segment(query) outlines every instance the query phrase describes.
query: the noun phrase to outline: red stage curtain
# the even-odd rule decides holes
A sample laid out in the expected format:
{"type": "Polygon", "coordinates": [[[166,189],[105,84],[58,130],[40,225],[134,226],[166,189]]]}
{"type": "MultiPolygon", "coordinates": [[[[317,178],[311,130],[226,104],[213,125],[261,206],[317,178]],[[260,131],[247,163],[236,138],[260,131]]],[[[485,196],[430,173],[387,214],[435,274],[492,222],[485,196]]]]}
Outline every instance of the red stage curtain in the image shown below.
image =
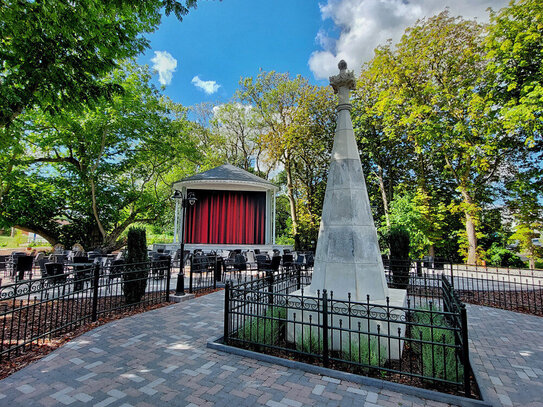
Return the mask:
{"type": "Polygon", "coordinates": [[[189,190],[195,194],[197,199],[196,205],[187,207],[187,224],[185,230],[185,243],[214,244],[265,244],[265,220],[266,192],[236,191],[189,190]]]}

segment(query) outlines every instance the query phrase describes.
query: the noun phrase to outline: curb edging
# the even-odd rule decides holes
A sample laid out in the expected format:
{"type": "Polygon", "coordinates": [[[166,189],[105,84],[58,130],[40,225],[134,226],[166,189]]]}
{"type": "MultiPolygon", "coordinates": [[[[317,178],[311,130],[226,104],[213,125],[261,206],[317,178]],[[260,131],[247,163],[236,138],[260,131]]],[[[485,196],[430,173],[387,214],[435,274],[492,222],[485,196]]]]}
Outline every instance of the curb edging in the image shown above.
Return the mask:
{"type": "Polygon", "coordinates": [[[290,368],[296,368],[310,373],[317,374],[361,384],[414,396],[421,397],[430,400],[466,407],[491,407],[493,405],[483,400],[477,400],[448,394],[430,390],[363,376],[331,369],[260,353],[226,345],[223,342],[223,336],[207,343],[208,348],[220,351],[254,359],[265,362],[276,364],[290,368]]]}

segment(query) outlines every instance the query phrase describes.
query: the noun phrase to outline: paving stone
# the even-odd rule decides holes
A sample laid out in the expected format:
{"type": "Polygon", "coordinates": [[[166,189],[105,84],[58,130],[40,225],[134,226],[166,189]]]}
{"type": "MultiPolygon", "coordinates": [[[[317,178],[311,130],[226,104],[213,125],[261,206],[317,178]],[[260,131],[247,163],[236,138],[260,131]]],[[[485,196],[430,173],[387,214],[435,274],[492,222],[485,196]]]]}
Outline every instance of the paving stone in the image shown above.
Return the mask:
{"type": "Polygon", "coordinates": [[[534,345],[543,343],[543,318],[531,315],[479,306],[467,305],[468,323],[468,330],[470,337],[470,352],[474,357],[473,370],[483,391],[488,397],[487,401],[496,406],[522,406],[541,403],[541,394],[543,394],[543,384],[538,373],[543,370],[543,350],[534,345]],[[482,363],[477,363],[478,358],[482,359],[482,363]],[[538,329],[525,329],[532,326],[538,329]]]}
{"type": "MultiPolygon", "coordinates": [[[[208,295],[106,324],[61,347],[47,357],[32,364],[0,382],[0,405],[12,407],[25,406],[97,406],[146,407],[168,405],[219,406],[234,407],[263,405],[284,407],[311,406],[422,406],[441,407],[445,405],[392,391],[362,385],[208,349],[206,345],[209,338],[216,338],[222,335],[224,291],[208,295]]],[[[484,307],[468,306],[468,320],[470,324],[470,347],[477,375],[483,378],[480,384],[486,388],[496,406],[527,405],[539,401],[538,395],[543,394],[542,373],[543,348],[534,344],[543,343],[543,325],[538,325],[539,319],[528,325],[524,323],[524,315],[493,310],[490,316],[484,307]],[[496,319],[509,317],[510,324],[497,324],[496,319]],[[520,338],[526,338],[533,347],[519,345],[520,338]],[[533,332],[528,334],[522,330],[529,325],[533,332]],[[522,381],[517,372],[527,377],[522,381]],[[480,319],[472,321],[472,315],[480,319]]]]}

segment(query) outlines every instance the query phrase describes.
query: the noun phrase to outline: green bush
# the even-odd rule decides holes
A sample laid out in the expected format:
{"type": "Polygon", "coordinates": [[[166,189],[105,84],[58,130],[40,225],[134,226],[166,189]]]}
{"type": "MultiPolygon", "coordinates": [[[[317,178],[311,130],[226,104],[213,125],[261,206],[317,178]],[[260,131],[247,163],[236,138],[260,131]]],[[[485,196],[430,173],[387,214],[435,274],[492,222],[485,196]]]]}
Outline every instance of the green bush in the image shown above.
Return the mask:
{"type": "Polygon", "coordinates": [[[370,337],[369,342],[366,340],[358,341],[358,340],[350,342],[350,350],[349,348],[342,351],[342,358],[345,360],[377,367],[383,366],[387,359],[386,357],[387,353],[386,348],[382,344],[379,351],[378,342],[374,337],[370,337]]]}
{"type": "Polygon", "coordinates": [[[127,235],[127,246],[126,265],[123,274],[123,291],[126,303],[133,304],[140,302],[145,292],[150,267],[148,257],[147,251],[146,232],[144,228],[130,228],[127,235]]]}
{"type": "Polygon", "coordinates": [[[410,263],[409,259],[410,241],[409,232],[402,226],[393,225],[387,235],[387,239],[390,250],[390,268],[392,275],[393,285],[398,288],[407,288],[409,281],[409,275],[410,263]]]}
{"type": "Polygon", "coordinates": [[[525,268],[526,264],[513,252],[505,248],[494,242],[486,253],[488,265],[499,267],[504,267],[525,268]]]}
{"type": "Polygon", "coordinates": [[[314,326],[311,331],[310,327],[303,327],[303,335],[299,334],[296,338],[295,342],[297,351],[300,351],[313,354],[322,354],[323,348],[322,338],[320,338],[315,333],[319,328],[314,326]]]}
{"type": "MultiPolygon", "coordinates": [[[[422,375],[457,382],[463,382],[463,367],[456,357],[454,334],[444,316],[440,314],[432,314],[432,319],[430,322],[430,312],[420,312],[414,313],[413,322],[432,326],[412,326],[411,331],[411,338],[420,341],[433,343],[411,342],[412,350],[421,355],[423,368],[422,375]]],[[[440,311],[433,307],[432,311],[440,311]]],[[[428,310],[428,308],[421,308],[421,310],[428,310]]]]}
{"type": "Polygon", "coordinates": [[[264,316],[258,317],[250,317],[238,332],[238,338],[242,340],[268,345],[276,344],[279,339],[284,328],[287,313],[286,308],[280,307],[273,307],[265,311],[264,316]]]}

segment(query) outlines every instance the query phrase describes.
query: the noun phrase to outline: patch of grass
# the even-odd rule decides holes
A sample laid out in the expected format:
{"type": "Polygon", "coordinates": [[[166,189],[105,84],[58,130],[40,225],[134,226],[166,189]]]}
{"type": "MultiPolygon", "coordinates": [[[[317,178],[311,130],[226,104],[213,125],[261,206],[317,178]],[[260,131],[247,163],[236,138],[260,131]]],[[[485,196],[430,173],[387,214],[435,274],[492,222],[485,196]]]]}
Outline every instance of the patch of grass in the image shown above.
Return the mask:
{"type": "Polygon", "coordinates": [[[276,344],[281,336],[281,333],[284,328],[287,314],[286,308],[274,306],[274,307],[267,309],[263,316],[259,317],[252,317],[248,319],[244,325],[238,332],[238,338],[242,340],[267,345],[271,345],[276,344]]]}
{"type": "MultiPolygon", "coordinates": [[[[455,338],[454,333],[448,322],[442,314],[436,313],[430,313],[428,308],[422,308],[414,314],[413,320],[416,323],[432,326],[412,326],[411,331],[411,338],[421,342],[412,342],[412,349],[421,356],[422,361],[423,375],[460,383],[463,379],[464,370],[462,365],[456,356],[455,346],[455,338]]],[[[433,311],[440,311],[434,308],[433,311]]]]}
{"type": "MultiPolygon", "coordinates": [[[[296,349],[300,351],[312,354],[322,354],[323,349],[322,338],[319,338],[318,335],[311,331],[309,327],[303,327],[303,334],[301,333],[297,336],[295,341],[296,349]]],[[[316,327],[313,331],[318,329],[316,327]]]]}
{"type": "Polygon", "coordinates": [[[25,244],[27,241],[27,236],[23,236],[19,230],[14,237],[6,236],[0,236],[0,247],[9,248],[18,248],[25,244]]]}
{"type": "Polygon", "coordinates": [[[387,355],[386,346],[381,345],[379,350],[378,341],[374,338],[370,337],[369,341],[367,340],[357,341],[351,341],[347,349],[342,350],[342,358],[347,361],[378,367],[384,365],[387,360],[386,355],[387,355]]]}

